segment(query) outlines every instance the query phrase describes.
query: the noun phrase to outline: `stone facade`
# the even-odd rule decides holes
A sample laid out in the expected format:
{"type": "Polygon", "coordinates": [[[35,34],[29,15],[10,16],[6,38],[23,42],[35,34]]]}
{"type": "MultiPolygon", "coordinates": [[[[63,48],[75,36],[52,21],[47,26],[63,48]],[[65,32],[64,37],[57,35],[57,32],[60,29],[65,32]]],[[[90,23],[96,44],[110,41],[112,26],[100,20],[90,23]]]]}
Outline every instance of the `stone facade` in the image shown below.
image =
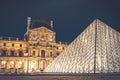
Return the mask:
{"type": "Polygon", "coordinates": [[[27,37],[27,39],[21,40],[17,39],[19,38],[13,39],[10,37],[8,38],[0,37],[0,73],[25,73],[38,72],[42,72],[47,66],[50,63],[67,47],[67,44],[64,44],[60,42],[58,44],[55,39],[56,38],[55,34],[57,34],[52,30],[45,27],[47,26],[40,26],[40,27],[29,29],[27,37]]]}

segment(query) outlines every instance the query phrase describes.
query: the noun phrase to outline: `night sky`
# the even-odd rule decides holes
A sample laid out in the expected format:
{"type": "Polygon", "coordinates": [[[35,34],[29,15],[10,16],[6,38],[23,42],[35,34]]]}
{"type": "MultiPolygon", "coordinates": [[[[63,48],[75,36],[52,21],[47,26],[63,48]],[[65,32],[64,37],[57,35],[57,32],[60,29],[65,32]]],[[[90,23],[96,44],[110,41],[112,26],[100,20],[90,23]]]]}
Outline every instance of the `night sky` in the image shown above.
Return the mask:
{"type": "Polygon", "coordinates": [[[113,28],[118,31],[120,31],[120,0],[0,0],[0,36],[7,36],[23,38],[24,33],[26,32],[27,22],[27,17],[29,16],[34,20],[40,18],[40,19],[49,20],[53,20],[54,22],[54,30],[56,33],[57,41],[61,41],[70,42],[74,40],[92,21],[97,18],[101,20],[113,28]]]}

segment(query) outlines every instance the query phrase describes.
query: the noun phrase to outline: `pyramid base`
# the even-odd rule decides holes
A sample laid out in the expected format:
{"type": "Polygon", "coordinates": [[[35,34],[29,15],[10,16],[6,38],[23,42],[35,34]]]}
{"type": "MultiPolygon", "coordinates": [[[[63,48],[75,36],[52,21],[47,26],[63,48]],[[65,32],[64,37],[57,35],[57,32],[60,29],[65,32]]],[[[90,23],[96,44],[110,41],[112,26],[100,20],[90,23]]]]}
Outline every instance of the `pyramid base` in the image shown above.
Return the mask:
{"type": "Polygon", "coordinates": [[[18,79],[16,80],[120,80],[120,73],[107,73],[109,74],[105,73],[107,74],[103,73],[95,73],[97,74],[91,73],[77,74],[67,74],[63,73],[65,74],[61,73],[39,73],[33,74],[34,73],[30,74],[1,74],[0,76],[0,80],[12,80],[10,79],[14,80],[18,79]]]}

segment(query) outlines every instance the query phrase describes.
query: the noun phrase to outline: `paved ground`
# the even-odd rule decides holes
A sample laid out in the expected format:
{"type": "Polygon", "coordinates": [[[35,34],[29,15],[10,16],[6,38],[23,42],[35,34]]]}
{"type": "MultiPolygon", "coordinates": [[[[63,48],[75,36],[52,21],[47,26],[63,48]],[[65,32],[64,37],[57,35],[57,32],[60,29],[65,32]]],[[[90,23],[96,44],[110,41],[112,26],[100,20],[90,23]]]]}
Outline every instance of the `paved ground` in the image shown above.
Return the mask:
{"type": "Polygon", "coordinates": [[[120,80],[120,74],[52,74],[48,73],[50,74],[46,73],[44,74],[1,74],[0,76],[0,80],[120,80]]]}

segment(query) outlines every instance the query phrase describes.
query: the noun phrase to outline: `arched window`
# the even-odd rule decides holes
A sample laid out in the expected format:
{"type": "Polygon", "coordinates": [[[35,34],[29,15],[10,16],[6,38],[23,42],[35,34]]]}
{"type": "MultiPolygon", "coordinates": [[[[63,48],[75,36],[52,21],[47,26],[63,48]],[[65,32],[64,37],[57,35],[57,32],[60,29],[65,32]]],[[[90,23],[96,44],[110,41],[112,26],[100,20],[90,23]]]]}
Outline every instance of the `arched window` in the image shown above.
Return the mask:
{"type": "Polygon", "coordinates": [[[2,61],[1,64],[1,68],[5,68],[6,61],[2,61]]]}
{"type": "Polygon", "coordinates": [[[32,56],[35,56],[36,52],[34,50],[32,53],[32,56]]]}
{"type": "Polygon", "coordinates": [[[41,53],[41,57],[44,58],[45,58],[45,50],[42,50],[41,53]]]}

